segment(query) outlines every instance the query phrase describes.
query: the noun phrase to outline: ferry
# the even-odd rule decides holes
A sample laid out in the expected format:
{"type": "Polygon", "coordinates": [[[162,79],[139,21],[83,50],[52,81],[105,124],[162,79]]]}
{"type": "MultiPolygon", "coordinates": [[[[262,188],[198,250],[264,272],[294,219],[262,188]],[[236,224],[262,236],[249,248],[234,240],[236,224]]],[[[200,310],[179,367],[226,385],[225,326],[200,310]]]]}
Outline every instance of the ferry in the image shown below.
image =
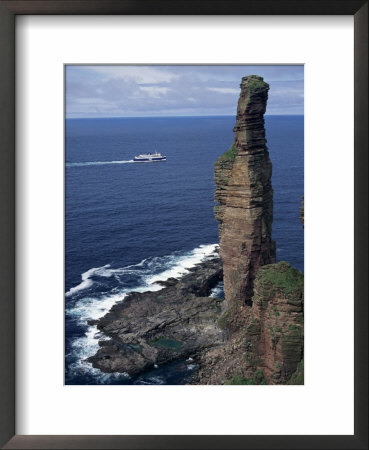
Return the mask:
{"type": "Polygon", "coordinates": [[[156,152],[154,153],[142,154],[134,157],[133,160],[133,161],[138,162],[147,162],[162,161],[166,161],[166,156],[161,155],[161,153],[156,152]]]}

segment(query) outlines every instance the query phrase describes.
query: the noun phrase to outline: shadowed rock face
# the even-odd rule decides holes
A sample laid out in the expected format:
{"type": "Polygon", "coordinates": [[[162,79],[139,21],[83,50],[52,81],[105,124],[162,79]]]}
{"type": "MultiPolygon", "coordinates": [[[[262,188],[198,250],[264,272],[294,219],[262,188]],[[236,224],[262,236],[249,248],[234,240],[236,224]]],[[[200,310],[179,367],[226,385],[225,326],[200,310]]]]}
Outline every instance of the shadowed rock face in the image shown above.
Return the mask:
{"type": "Polygon", "coordinates": [[[241,92],[238,104],[236,123],[234,129],[235,137],[231,148],[218,159],[215,164],[215,180],[216,186],[215,199],[217,203],[215,207],[215,217],[219,221],[220,253],[223,264],[225,296],[230,306],[235,306],[246,303],[250,305],[253,292],[253,283],[256,273],[261,266],[275,262],[275,244],[271,239],[271,232],[273,216],[273,192],[271,184],[272,167],[266,145],[264,122],[264,116],[268,95],[269,86],[260,76],[248,76],[241,79],[241,92]]]}

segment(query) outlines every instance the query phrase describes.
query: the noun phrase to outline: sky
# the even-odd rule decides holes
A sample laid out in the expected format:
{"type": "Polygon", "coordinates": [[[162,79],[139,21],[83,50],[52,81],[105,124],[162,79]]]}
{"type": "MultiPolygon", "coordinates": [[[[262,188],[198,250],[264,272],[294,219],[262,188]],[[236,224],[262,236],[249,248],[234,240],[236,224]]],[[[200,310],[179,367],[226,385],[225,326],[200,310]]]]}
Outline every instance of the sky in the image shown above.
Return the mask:
{"type": "Polygon", "coordinates": [[[248,75],[260,75],[270,86],[266,115],[287,115],[304,113],[304,65],[202,65],[90,65],[67,65],[66,70],[66,118],[129,117],[188,116],[235,115],[240,91],[241,77],[248,75]]]}

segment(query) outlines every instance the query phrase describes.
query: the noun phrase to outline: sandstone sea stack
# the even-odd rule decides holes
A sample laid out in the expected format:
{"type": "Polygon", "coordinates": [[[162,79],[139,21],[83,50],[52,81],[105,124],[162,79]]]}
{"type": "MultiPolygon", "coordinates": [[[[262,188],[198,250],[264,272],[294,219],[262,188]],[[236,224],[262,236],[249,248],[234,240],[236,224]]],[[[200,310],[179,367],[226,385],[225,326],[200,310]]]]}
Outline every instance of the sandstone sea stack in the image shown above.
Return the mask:
{"type": "Polygon", "coordinates": [[[304,307],[303,284],[303,274],[290,266],[286,261],[275,264],[276,247],[271,237],[273,216],[273,192],[271,183],[272,167],[266,143],[264,122],[269,86],[261,77],[253,75],[242,78],[240,95],[238,105],[233,144],[215,163],[216,200],[215,215],[219,223],[220,254],[223,264],[224,289],[227,309],[217,323],[227,334],[228,338],[226,342],[202,353],[196,384],[303,384],[303,311],[304,307]]]}
{"type": "Polygon", "coordinates": [[[221,156],[215,163],[215,176],[216,188],[215,199],[218,203],[215,209],[216,218],[219,222],[220,255],[223,262],[224,282],[225,295],[229,305],[235,306],[246,303],[250,305],[253,292],[253,281],[258,270],[261,266],[275,262],[275,244],[271,238],[271,232],[273,217],[273,192],[271,184],[272,167],[266,144],[264,118],[268,96],[269,85],[263,81],[262,77],[253,75],[242,78],[240,95],[238,103],[236,122],[234,129],[234,141],[230,149],[221,156]]]}

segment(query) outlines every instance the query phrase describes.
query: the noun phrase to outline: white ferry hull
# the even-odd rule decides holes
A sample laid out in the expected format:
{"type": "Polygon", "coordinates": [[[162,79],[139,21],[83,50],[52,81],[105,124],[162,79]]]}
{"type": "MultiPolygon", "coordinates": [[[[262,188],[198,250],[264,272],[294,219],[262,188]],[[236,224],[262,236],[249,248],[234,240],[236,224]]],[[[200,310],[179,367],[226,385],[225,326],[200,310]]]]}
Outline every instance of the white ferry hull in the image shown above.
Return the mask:
{"type": "Polygon", "coordinates": [[[162,156],[162,155],[157,153],[157,154],[140,155],[133,158],[133,161],[136,162],[149,162],[166,161],[166,156],[162,156]]]}

